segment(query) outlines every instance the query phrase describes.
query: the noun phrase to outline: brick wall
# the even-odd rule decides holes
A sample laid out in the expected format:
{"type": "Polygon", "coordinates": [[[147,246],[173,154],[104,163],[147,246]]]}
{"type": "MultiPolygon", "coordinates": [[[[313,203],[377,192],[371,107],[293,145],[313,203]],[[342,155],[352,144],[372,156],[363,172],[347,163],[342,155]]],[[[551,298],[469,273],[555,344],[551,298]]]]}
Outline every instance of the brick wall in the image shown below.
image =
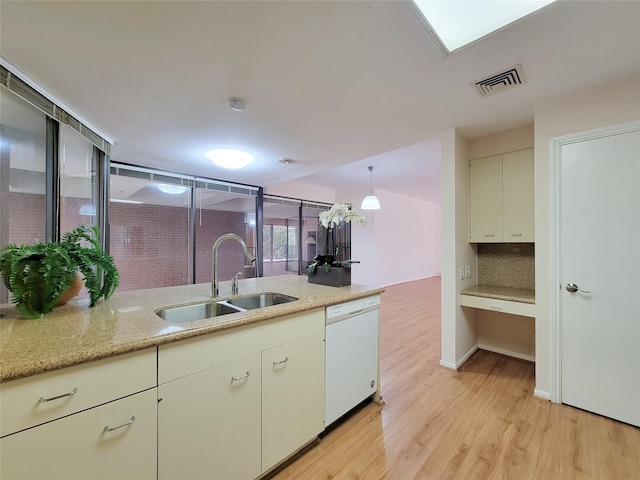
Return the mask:
{"type": "MultiPolygon", "coordinates": [[[[245,240],[245,217],[243,212],[231,212],[211,210],[198,211],[196,222],[196,283],[210,282],[212,273],[212,247],[216,239],[227,233],[235,233],[245,240]]],[[[238,242],[231,240],[226,240],[218,248],[218,265],[217,272],[219,281],[228,281],[235,273],[242,272],[242,278],[250,274],[245,269],[245,255],[241,246],[238,242]]],[[[250,252],[255,255],[255,248],[251,248],[250,252]]]]}
{"type": "Polygon", "coordinates": [[[44,243],[46,218],[45,205],[45,195],[19,193],[11,192],[9,195],[9,232],[8,243],[13,243],[18,245],[31,244],[38,240],[44,243]]]}
{"type": "MultiPolygon", "coordinates": [[[[190,284],[189,250],[190,249],[188,208],[150,205],[135,205],[112,203],[110,207],[111,232],[110,251],[120,272],[120,291],[190,284]]],[[[237,233],[242,239],[245,234],[244,213],[203,210],[201,216],[199,211],[196,223],[196,283],[211,282],[211,251],[213,244],[218,237],[226,233],[237,233]]],[[[244,272],[244,254],[239,244],[232,241],[224,241],[218,251],[218,280],[228,280],[236,273],[240,271],[244,272]]]]}

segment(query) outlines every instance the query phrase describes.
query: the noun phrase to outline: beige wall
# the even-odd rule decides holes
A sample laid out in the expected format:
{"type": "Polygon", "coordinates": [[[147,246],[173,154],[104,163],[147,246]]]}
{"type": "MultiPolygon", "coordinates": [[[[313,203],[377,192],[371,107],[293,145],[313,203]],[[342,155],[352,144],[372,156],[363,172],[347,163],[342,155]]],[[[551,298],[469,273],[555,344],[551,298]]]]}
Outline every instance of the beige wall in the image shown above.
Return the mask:
{"type": "MultiPolygon", "coordinates": [[[[536,394],[551,399],[552,377],[550,318],[550,273],[549,266],[551,233],[549,224],[550,142],[554,137],[640,120],[640,76],[634,76],[549,100],[536,108],[534,117],[533,144],[535,151],[536,283],[535,357],[536,365],[536,394]]],[[[458,305],[457,292],[466,286],[464,281],[457,280],[456,269],[472,258],[473,251],[466,241],[466,224],[468,216],[468,174],[466,160],[531,147],[531,125],[467,142],[453,129],[442,133],[443,188],[442,215],[442,364],[449,366],[459,365],[465,358],[470,341],[477,343],[486,339],[484,330],[479,339],[474,319],[466,318],[458,305]]],[[[531,324],[522,324],[514,333],[516,339],[531,331],[531,324]]],[[[484,315],[479,321],[489,318],[489,323],[501,320],[484,315]]],[[[485,327],[498,329],[503,327],[492,325],[485,327]]]]}
{"type": "Polygon", "coordinates": [[[357,225],[352,227],[353,258],[362,262],[352,267],[352,282],[371,285],[386,286],[430,277],[439,275],[441,270],[439,205],[376,188],[374,194],[380,199],[381,209],[376,211],[360,210],[359,206],[367,191],[338,191],[336,197],[352,203],[356,209],[367,218],[368,224],[364,229],[357,225]]]}
{"type": "Polygon", "coordinates": [[[523,126],[474,139],[469,141],[467,146],[469,160],[474,159],[522,150],[534,147],[534,125],[530,124],[523,126]]]}
{"type": "Polygon", "coordinates": [[[467,141],[457,130],[451,129],[441,133],[442,165],[442,204],[441,208],[442,240],[441,327],[441,365],[451,368],[456,368],[474,351],[477,344],[476,327],[476,312],[472,309],[464,309],[459,306],[458,291],[476,283],[474,278],[460,280],[456,272],[464,265],[475,265],[476,254],[473,246],[468,243],[468,164],[467,141]]]}
{"type": "Polygon", "coordinates": [[[369,193],[366,185],[348,190],[336,190],[309,185],[299,182],[287,182],[269,187],[266,191],[270,194],[315,201],[332,202],[336,201],[352,203],[358,211],[367,218],[368,224],[364,229],[358,224],[352,226],[352,259],[362,262],[352,267],[352,282],[366,285],[386,286],[435,276],[441,273],[440,205],[376,188],[374,193],[380,200],[382,207],[379,211],[362,211],[359,207],[364,197],[369,193]]]}
{"type": "Polygon", "coordinates": [[[549,265],[551,232],[549,222],[550,200],[550,140],[556,137],[629,122],[640,119],[640,75],[616,81],[587,90],[572,93],[539,106],[535,112],[535,149],[536,243],[536,392],[542,396],[550,395],[552,387],[551,338],[550,325],[551,312],[550,301],[550,269],[549,265]]]}

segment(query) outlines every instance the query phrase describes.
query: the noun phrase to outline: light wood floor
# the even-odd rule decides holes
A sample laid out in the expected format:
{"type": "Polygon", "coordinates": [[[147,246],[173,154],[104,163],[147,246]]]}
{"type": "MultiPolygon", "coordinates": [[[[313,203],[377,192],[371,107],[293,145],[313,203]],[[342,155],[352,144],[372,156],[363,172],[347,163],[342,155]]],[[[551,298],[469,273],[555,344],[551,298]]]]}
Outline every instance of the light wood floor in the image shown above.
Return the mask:
{"type": "Polygon", "coordinates": [[[437,277],[390,287],[382,296],[381,358],[381,382],[384,407],[368,403],[342,423],[328,432],[314,447],[273,477],[277,480],[296,479],[310,480],[323,479],[395,480],[412,479],[526,479],[559,480],[586,479],[605,480],[640,479],[640,429],[570,407],[534,398],[534,364],[479,350],[458,372],[438,366],[440,358],[440,279],[437,277]]]}

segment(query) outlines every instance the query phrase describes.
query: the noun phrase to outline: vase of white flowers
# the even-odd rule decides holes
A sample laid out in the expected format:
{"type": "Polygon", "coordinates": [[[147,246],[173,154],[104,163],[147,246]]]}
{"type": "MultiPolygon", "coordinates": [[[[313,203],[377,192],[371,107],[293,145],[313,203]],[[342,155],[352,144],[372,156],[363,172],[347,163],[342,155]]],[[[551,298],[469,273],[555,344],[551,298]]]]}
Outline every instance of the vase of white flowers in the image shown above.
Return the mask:
{"type": "Polygon", "coordinates": [[[323,253],[316,256],[313,261],[307,268],[309,282],[333,286],[345,286],[351,284],[351,263],[360,263],[349,259],[338,259],[338,248],[334,248],[332,243],[334,228],[338,228],[343,223],[348,223],[355,221],[365,227],[367,223],[366,218],[360,214],[348,203],[335,203],[330,209],[319,214],[319,222],[326,230],[323,253]]]}

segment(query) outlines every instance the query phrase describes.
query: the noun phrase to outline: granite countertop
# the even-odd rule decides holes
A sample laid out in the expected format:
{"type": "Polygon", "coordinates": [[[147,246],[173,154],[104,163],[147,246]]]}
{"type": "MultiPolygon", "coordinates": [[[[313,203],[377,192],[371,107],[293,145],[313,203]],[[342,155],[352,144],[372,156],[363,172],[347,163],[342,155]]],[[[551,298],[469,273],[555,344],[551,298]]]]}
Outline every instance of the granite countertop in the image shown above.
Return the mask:
{"type": "MultiPolygon", "coordinates": [[[[297,301],[265,308],[230,314],[192,322],[167,323],[154,313],[158,308],[207,301],[210,296],[210,283],[115,293],[112,297],[89,309],[89,299],[76,299],[37,320],[22,319],[12,304],[0,304],[0,382],[7,381],[171,342],[182,339],[232,328],[381,293],[383,288],[355,284],[338,288],[308,283],[306,276],[284,275],[280,276],[239,280],[240,296],[260,292],[275,292],[297,297],[297,301]]],[[[230,298],[230,282],[220,282],[220,299],[230,298]]]]}
{"type": "Polygon", "coordinates": [[[460,295],[465,295],[483,297],[530,304],[535,304],[535,290],[508,287],[488,285],[475,285],[460,291],[460,295]]]}

